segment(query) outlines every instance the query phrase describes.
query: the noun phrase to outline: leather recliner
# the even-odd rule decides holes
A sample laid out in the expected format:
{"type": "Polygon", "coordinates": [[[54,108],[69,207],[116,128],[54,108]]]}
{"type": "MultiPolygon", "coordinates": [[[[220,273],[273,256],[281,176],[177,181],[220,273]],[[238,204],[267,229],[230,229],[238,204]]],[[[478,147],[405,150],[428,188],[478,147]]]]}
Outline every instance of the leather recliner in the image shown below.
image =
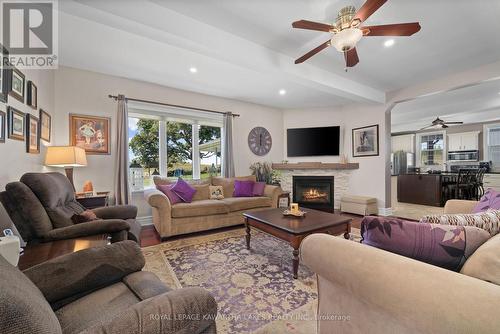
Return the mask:
{"type": "Polygon", "coordinates": [[[24,241],[46,242],[50,241],[75,238],[99,234],[110,234],[112,242],[127,240],[140,241],[141,226],[136,220],[137,208],[131,205],[113,206],[98,208],[92,210],[100,220],[74,224],[71,218],[73,215],[82,213],[86,209],[76,201],[73,187],[65,175],[55,172],[50,173],[27,173],[22,176],[20,181],[8,183],[4,192],[0,193],[0,200],[9,214],[24,241]]]}
{"type": "Polygon", "coordinates": [[[0,333],[5,334],[34,333],[41,334],[112,333],[129,334],[216,334],[215,318],[217,314],[217,305],[214,299],[206,290],[199,288],[184,288],[172,290],[163,284],[157,276],[150,272],[142,271],[145,261],[138,245],[132,241],[124,241],[101,247],[90,248],[55,258],[21,272],[0,256],[0,333]]]}

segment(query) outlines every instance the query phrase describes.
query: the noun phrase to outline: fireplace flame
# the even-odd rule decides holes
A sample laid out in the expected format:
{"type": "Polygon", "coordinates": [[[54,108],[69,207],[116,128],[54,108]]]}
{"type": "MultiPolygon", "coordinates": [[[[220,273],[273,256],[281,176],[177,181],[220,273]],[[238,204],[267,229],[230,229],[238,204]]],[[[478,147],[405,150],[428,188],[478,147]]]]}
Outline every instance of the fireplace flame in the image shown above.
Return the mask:
{"type": "Polygon", "coordinates": [[[324,201],[328,201],[328,193],[319,191],[318,189],[314,188],[310,188],[302,193],[302,196],[304,200],[313,201],[320,201],[318,200],[324,201]]]}

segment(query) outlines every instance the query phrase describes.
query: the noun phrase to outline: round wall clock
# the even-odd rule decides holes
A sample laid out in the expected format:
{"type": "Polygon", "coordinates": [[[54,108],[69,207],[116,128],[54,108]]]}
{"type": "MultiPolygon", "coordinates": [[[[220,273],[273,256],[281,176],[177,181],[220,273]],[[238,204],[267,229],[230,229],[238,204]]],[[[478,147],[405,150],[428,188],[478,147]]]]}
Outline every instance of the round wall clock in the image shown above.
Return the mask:
{"type": "Polygon", "coordinates": [[[250,132],[248,136],[248,144],[251,151],[255,154],[259,156],[263,156],[267,154],[271,150],[272,144],[272,139],[271,135],[268,130],[263,127],[254,127],[250,132]]]}

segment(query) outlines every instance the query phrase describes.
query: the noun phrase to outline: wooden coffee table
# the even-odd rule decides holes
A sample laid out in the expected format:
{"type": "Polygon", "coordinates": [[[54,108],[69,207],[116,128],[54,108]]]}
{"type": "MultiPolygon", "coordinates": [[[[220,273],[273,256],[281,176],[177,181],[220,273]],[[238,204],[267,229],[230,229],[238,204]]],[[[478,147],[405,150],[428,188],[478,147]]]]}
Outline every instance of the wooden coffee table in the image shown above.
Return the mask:
{"type": "Polygon", "coordinates": [[[297,278],[299,262],[299,248],[302,241],[306,236],[315,233],[327,233],[333,235],[339,235],[343,234],[345,239],[349,239],[351,228],[351,219],[339,215],[311,209],[303,209],[307,214],[303,217],[283,216],[284,208],[276,208],[244,213],[246,230],[246,243],[247,249],[250,249],[250,241],[251,237],[250,230],[250,226],[274,236],[282,240],[289,242],[293,249],[293,277],[297,278]]]}

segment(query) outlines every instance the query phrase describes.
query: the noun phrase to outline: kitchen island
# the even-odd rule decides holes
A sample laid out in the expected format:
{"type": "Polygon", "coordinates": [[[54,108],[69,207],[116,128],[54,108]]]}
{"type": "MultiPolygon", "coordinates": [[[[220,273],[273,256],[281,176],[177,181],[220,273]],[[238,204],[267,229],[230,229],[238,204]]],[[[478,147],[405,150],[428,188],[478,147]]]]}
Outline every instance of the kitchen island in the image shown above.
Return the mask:
{"type": "Polygon", "coordinates": [[[444,185],[456,181],[457,174],[453,173],[442,173],[440,174],[403,174],[398,176],[397,183],[397,198],[398,202],[424,205],[437,206],[437,207],[444,206],[445,198],[443,194],[445,190],[444,185]]]}

